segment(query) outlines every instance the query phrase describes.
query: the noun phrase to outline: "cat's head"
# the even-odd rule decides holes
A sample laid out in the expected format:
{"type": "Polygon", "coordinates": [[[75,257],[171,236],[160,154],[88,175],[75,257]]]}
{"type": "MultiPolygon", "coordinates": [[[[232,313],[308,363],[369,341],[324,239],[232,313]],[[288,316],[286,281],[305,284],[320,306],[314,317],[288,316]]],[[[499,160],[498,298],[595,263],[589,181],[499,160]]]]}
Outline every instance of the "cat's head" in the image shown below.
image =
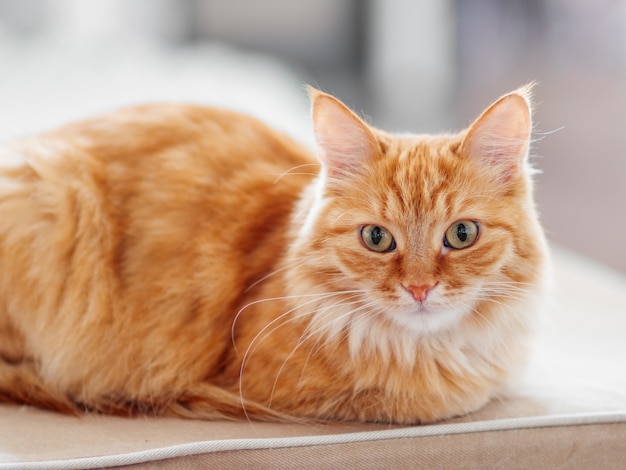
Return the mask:
{"type": "Polygon", "coordinates": [[[366,337],[381,325],[417,337],[431,336],[472,324],[487,328],[526,315],[525,302],[533,298],[541,285],[545,251],[545,243],[532,200],[531,170],[528,159],[531,131],[530,87],[525,87],[499,98],[467,129],[455,135],[393,135],[371,128],[334,97],[311,89],[314,131],[322,168],[318,179],[303,202],[298,215],[301,224],[291,252],[292,260],[297,266],[290,282],[293,290],[309,296],[300,300],[316,310],[314,328],[334,334],[349,330],[354,337],[366,337]]]}

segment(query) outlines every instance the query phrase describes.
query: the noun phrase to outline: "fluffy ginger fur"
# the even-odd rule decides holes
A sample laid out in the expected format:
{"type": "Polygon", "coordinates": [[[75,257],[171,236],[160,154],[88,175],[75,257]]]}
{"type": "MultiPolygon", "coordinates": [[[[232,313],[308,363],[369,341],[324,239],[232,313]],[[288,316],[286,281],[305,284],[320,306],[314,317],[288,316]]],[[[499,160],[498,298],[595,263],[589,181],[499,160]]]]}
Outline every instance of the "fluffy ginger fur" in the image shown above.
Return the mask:
{"type": "Polygon", "coordinates": [[[24,403],[72,413],[87,410],[125,415],[141,413],[211,419],[219,418],[361,420],[399,423],[423,423],[471,412],[497,394],[522,366],[537,301],[541,293],[547,256],[544,238],[535,213],[527,157],[531,126],[527,87],[500,98],[466,130],[451,136],[395,136],[370,127],[332,96],[310,89],[319,157],[250,117],[223,110],[186,105],[152,105],[126,109],[11,144],[0,152],[0,401],[24,403]],[[447,228],[460,219],[474,221],[480,230],[476,242],[467,248],[454,249],[443,243],[447,228]],[[394,239],[393,249],[378,253],[363,244],[363,226],[382,226],[394,239]],[[412,286],[429,286],[420,299],[411,294],[412,286]]]}

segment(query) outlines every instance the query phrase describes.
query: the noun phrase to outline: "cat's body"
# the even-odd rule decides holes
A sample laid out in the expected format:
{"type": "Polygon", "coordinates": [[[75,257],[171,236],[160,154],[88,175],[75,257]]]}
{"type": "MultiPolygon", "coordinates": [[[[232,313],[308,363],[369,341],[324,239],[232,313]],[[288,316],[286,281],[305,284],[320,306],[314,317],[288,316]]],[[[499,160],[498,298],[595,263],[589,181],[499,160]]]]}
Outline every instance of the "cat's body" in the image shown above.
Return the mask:
{"type": "Polygon", "coordinates": [[[503,98],[460,135],[396,137],[368,127],[332,97],[313,91],[315,128],[322,164],[306,150],[251,118],[224,111],[193,106],[157,105],[124,110],[17,143],[3,150],[4,167],[0,168],[0,399],[71,411],[83,408],[121,414],[140,412],[201,418],[244,417],[279,419],[287,416],[410,423],[425,422],[473,411],[497,393],[522,364],[535,303],[541,291],[546,254],[545,243],[533,207],[529,175],[524,163],[528,147],[530,116],[523,90],[503,98]],[[458,250],[448,243],[449,226],[463,220],[451,236],[476,237],[458,250]],[[504,137],[491,137],[496,126],[504,137]]]}

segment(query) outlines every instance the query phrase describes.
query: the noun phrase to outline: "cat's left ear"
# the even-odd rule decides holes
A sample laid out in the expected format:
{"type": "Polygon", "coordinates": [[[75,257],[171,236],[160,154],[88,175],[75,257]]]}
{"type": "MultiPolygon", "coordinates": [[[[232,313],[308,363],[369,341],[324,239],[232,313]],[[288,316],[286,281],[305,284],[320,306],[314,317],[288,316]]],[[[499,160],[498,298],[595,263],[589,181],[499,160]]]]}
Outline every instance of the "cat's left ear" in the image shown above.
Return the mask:
{"type": "Polygon", "coordinates": [[[318,148],[319,158],[326,167],[329,175],[334,176],[349,175],[369,162],[376,154],[378,150],[377,141],[369,127],[347,107],[336,98],[309,86],[308,90],[312,106],[312,114],[314,133],[318,148]]]}
{"type": "Polygon", "coordinates": [[[489,167],[497,171],[500,178],[506,180],[514,178],[522,173],[529,149],[532,126],[530,98],[533,84],[530,84],[500,98],[485,111],[480,116],[470,127],[461,144],[460,151],[462,155],[482,161],[489,167]]]}

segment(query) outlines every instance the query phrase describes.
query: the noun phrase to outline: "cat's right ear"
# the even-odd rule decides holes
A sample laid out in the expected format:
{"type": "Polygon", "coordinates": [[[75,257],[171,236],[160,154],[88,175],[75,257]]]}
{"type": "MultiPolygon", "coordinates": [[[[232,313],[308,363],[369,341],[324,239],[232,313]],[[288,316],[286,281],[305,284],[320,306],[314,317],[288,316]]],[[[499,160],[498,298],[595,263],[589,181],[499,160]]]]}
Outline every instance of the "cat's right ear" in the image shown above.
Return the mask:
{"type": "Polygon", "coordinates": [[[484,163],[497,172],[500,179],[506,181],[516,177],[523,169],[528,153],[532,127],[530,97],[533,85],[532,83],[504,96],[491,105],[470,127],[461,145],[461,153],[484,163]]]}
{"type": "Polygon", "coordinates": [[[337,99],[312,87],[308,87],[308,92],[311,100],[313,127],[320,160],[327,170],[329,175],[339,177],[353,173],[373,158],[378,150],[377,140],[367,125],[348,108],[337,99]]]}

